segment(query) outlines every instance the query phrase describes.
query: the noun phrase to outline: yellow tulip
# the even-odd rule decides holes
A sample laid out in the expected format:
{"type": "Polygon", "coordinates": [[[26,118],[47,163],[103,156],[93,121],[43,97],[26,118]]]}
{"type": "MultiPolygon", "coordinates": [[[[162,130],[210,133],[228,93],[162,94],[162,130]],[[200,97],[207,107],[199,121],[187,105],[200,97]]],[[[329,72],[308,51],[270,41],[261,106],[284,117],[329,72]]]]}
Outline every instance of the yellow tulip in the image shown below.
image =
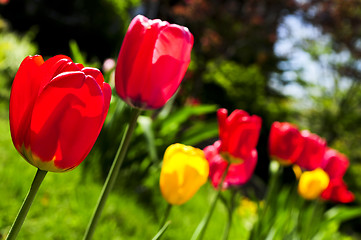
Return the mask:
{"type": "Polygon", "coordinates": [[[209,172],[209,166],[202,150],[189,146],[177,143],[169,146],[165,152],[160,177],[160,188],[163,196],[167,201],[169,203],[173,205],[180,205],[192,198],[202,185],[206,183],[209,172]]]}
{"type": "Polygon", "coordinates": [[[328,185],[330,180],[329,177],[326,172],[321,169],[322,168],[317,168],[316,170],[303,172],[299,179],[298,190],[299,194],[304,198],[309,200],[314,199],[315,199],[320,196],[321,193],[326,189],[328,185]]]}

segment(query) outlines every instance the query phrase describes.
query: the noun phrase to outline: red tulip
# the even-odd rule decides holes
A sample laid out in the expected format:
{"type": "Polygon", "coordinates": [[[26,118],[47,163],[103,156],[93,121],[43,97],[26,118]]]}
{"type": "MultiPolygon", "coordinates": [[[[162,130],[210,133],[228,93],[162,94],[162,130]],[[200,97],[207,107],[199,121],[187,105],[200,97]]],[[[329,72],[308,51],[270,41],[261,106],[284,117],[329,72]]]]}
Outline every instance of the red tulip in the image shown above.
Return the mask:
{"type": "Polygon", "coordinates": [[[346,171],[349,166],[349,161],[346,156],[333,149],[329,148],[328,147],[324,155],[324,157],[322,163],[322,168],[327,172],[331,179],[338,178],[343,178],[344,175],[346,171]]]}
{"type": "Polygon", "coordinates": [[[217,113],[219,125],[219,134],[220,140],[215,142],[214,144],[205,148],[204,151],[206,158],[209,162],[210,166],[210,178],[214,187],[218,186],[223,174],[226,169],[229,161],[231,163],[224,181],[223,187],[227,187],[230,185],[241,185],[247,182],[253,174],[257,161],[257,152],[255,148],[257,144],[261,126],[261,118],[255,115],[251,116],[246,112],[242,110],[235,110],[229,117],[226,109],[219,109],[217,113]]]}
{"type": "Polygon", "coordinates": [[[252,150],[256,147],[260,133],[261,123],[262,122],[261,118],[255,115],[251,116],[246,112],[238,109],[234,111],[227,117],[228,113],[226,109],[219,109],[217,112],[219,127],[219,137],[221,141],[220,152],[228,154],[232,157],[241,159],[253,156],[252,150]]]}
{"type": "Polygon", "coordinates": [[[321,167],[321,165],[326,148],[326,141],[317,135],[309,132],[310,131],[304,130],[300,132],[304,139],[304,146],[300,155],[296,161],[295,163],[299,165],[300,167],[305,169],[308,170],[313,170],[317,168],[321,167]]]}
{"type": "Polygon", "coordinates": [[[331,179],[331,180],[328,186],[323,192],[321,195],[321,198],[335,202],[346,203],[352,202],[355,198],[353,193],[348,190],[346,185],[342,179],[343,178],[334,178],[336,179],[331,179]]]}
{"type": "MultiPolygon", "coordinates": [[[[256,149],[252,149],[250,154],[248,156],[238,163],[236,162],[231,164],[229,168],[225,179],[223,183],[223,188],[227,188],[232,185],[242,185],[249,181],[254,171],[257,161],[257,157],[258,157],[256,149]]],[[[223,174],[226,169],[228,164],[226,160],[221,156],[220,151],[221,141],[216,141],[213,145],[207,146],[204,150],[205,156],[209,163],[209,176],[214,187],[217,188],[221,180],[223,174]]]]}
{"type": "Polygon", "coordinates": [[[154,109],[162,107],[175,93],[187,69],[190,62],[191,51],[193,44],[193,37],[187,28],[156,19],[152,20],[138,14],[132,21],[129,27],[123,42],[118,58],[115,75],[115,84],[118,95],[131,106],[136,107],[150,109],[154,109]]]}
{"type": "Polygon", "coordinates": [[[286,165],[294,163],[297,159],[301,153],[303,148],[304,143],[304,139],[301,134],[297,127],[287,122],[274,122],[271,127],[269,139],[269,151],[272,158],[286,165]]]}
{"type": "Polygon", "coordinates": [[[70,58],[60,55],[53,57],[44,62],[43,58],[38,55],[26,57],[21,64],[13,82],[10,99],[10,124],[11,134],[14,145],[19,152],[29,163],[42,170],[57,172],[67,171],[79,165],[87,155],[95,142],[103,124],[108,111],[111,95],[111,88],[106,84],[100,71],[94,68],[85,68],[80,64],[73,63],[70,58]]]}

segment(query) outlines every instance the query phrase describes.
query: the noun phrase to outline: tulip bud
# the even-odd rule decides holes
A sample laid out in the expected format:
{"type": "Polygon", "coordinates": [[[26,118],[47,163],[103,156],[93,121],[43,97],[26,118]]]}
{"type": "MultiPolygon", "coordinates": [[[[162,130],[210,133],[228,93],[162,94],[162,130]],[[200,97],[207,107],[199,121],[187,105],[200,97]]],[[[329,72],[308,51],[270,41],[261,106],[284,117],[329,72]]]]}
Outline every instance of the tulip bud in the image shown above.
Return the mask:
{"type": "Polygon", "coordinates": [[[43,58],[38,55],[26,57],[21,64],[13,82],[10,98],[10,106],[9,113],[11,134],[14,145],[19,152],[28,162],[41,170],[59,172],[70,170],[79,165],[85,158],[90,151],[98,136],[108,111],[111,95],[111,90],[108,84],[104,82],[103,76],[99,70],[94,68],[86,68],[80,64],[73,63],[70,58],[60,55],[53,57],[44,62],[43,58]]]}
{"type": "Polygon", "coordinates": [[[190,62],[191,51],[193,44],[193,37],[187,28],[156,19],[152,20],[138,14],[132,21],[129,27],[123,42],[118,58],[115,75],[115,85],[118,95],[131,106],[147,109],[156,109],[161,107],[171,98],[178,88],[190,62]]]}
{"type": "Polygon", "coordinates": [[[174,144],[168,147],[164,155],[160,178],[160,187],[163,197],[171,204],[176,205],[180,205],[191,199],[201,186],[206,183],[209,172],[209,167],[202,150],[181,144],[174,144]]]}
{"type": "Polygon", "coordinates": [[[303,172],[299,179],[298,190],[299,194],[304,198],[310,200],[318,198],[321,194],[327,187],[330,181],[329,177],[326,172],[324,172],[321,168],[317,168],[316,170],[303,172]]]}
{"type": "Polygon", "coordinates": [[[301,134],[297,127],[287,122],[274,122],[271,127],[269,139],[269,151],[271,158],[278,161],[282,164],[287,165],[294,163],[297,159],[301,153],[303,148],[304,143],[304,139],[301,134]]]}

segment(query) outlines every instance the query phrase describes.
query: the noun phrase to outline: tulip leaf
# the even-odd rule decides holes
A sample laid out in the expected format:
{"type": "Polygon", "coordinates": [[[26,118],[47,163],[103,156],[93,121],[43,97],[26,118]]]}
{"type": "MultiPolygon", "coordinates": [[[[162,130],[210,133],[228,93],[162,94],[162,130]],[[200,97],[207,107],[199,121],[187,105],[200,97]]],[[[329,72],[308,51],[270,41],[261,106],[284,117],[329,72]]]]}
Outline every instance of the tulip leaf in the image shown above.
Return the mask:
{"type": "Polygon", "coordinates": [[[215,105],[201,105],[199,106],[187,106],[176,112],[169,114],[168,118],[163,121],[162,126],[162,130],[161,128],[160,133],[161,135],[165,135],[170,132],[174,132],[186,121],[192,116],[197,116],[210,113],[216,111],[217,106],[215,105]]]}
{"type": "Polygon", "coordinates": [[[86,63],[82,53],[81,52],[78,45],[75,40],[70,40],[69,43],[71,53],[73,61],[79,63],[84,64],[86,63]]]}
{"type": "Polygon", "coordinates": [[[167,229],[171,222],[172,221],[169,221],[164,224],[164,225],[159,231],[153,238],[152,240],[156,240],[160,239],[160,238],[164,233],[167,229]]]}
{"type": "Polygon", "coordinates": [[[359,207],[353,207],[341,206],[337,206],[332,208],[325,213],[326,218],[330,220],[341,222],[347,221],[350,220],[354,218],[361,217],[361,208],[359,207]]]}
{"type": "Polygon", "coordinates": [[[218,135],[218,124],[215,122],[209,122],[203,123],[199,122],[199,123],[193,125],[193,126],[186,130],[182,136],[182,143],[186,144],[187,145],[195,145],[201,142],[209,139],[216,138],[218,135]]]}

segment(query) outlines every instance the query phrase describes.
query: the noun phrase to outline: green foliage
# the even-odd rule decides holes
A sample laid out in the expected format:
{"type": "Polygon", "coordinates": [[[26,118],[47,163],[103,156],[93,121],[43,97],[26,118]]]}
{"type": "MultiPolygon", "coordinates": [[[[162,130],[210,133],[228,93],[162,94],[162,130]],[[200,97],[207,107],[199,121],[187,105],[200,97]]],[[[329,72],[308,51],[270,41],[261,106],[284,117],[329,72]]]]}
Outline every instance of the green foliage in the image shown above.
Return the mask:
{"type": "Polygon", "coordinates": [[[6,91],[9,88],[21,61],[23,60],[25,56],[32,55],[36,54],[37,48],[36,44],[32,42],[34,36],[34,32],[30,31],[25,35],[20,35],[8,29],[6,22],[0,18],[0,90],[1,88],[0,95],[5,97],[10,93],[6,91]]]}
{"type": "Polygon", "coordinates": [[[235,62],[223,60],[225,61],[213,62],[209,62],[207,66],[207,71],[205,72],[204,79],[207,82],[216,84],[222,88],[227,94],[230,100],[230,101],[244,109],[253,109],[254,111],[261,106],[265,104],[265,92],[266,82],[264,76],[257,65],[243,66],[235,62]]]}
{"type": "Polygon", "coordinates": [[[88,62],[87,59],[86,53],[82,52],[81,51],[76,41],[74,40],[70,40],[69,43],[70,52],[73,62],[80,63],[87,67],[89,67],[100,68],[100,64],[101,65],[98,60],[92,60],[92,62],[88,62]]]}
{"type": "MultiPolygon", "coordinates": [[[[204,76],[204,80],[208,85],[209,92],[207,92],[206,96],[213,94],[219,96],[214,103],[218,104],[222,107],[228,107],[230,111],[236,108],[246,110],[247,112],[261,116],[263,120],[263,127],[267,128],[271,125],[273,121],[281,120],[285,121],[294,110],[290,108],[290,103],[289,99],[277,94],[269,88],[268,81],[259,65],[255,64],[247,66],[241,65],[237,62],[226,60],[209,61],[204,76]]],[[[267,139],[263,139],[261,135],[261,141],[267,141],[267,139]]]]}
{"type": "Polygon", "coordinates": [[[123,28],[124,30],[123,34],[125,34],[130,22],[129,9],[139,6],[139,5],[141,1],[139,0],[117,1],[119,0],[106,0],[115,10],[119,17],[120,17],[123,24],[123,28]]]}
{"type": "Polygon", "coordinates": [[[86,62],[86,58],[85,54],[81,52],[78,45],[75,40],[71,40],[69,43],[70,51],[72,56],[72,60],[77,63],[80,63],[84,65],[86,62]]]}

